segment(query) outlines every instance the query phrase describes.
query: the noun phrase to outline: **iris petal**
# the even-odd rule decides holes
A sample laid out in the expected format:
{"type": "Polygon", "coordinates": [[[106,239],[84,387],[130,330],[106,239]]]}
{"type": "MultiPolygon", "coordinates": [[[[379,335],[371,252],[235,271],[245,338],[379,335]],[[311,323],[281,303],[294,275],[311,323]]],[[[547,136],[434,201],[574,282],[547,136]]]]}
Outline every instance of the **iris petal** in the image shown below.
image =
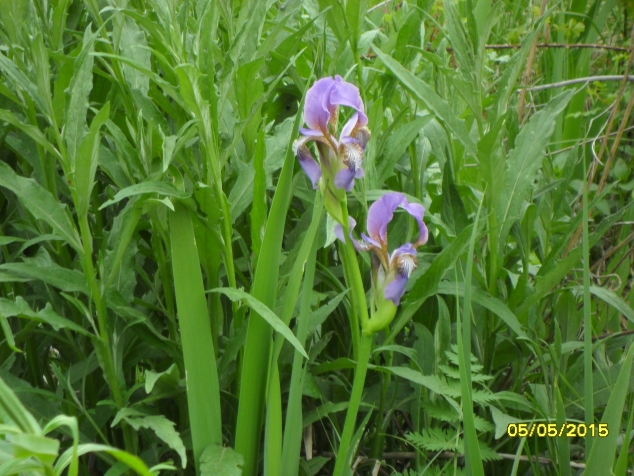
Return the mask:
{"type": "MultiPolygon", "coordinates": [[[[356,225],[356,220],[350,216],[348,217],[349,225],[349,237],[354,247],[358,251],[363,251],[367,250],[367,245],[360,241],[353,239],[352,232],[356,225]]],[[[345,243],[344,236],[343,228],[341,224],[337,223],[335,226],[334,231],[335,236],[342,242],[345,243]]]]}
{"type": "Polygon", "coordinates": [[[401,193],[395,192],[385,194],[371,205],[368,211],[367,228],[369,235],[375,240],[384,244],[387,243],[387,227],[393,218],[394,211],[405,199],[401,193]]]}
{"type": "Polygon", "coordinates": [[[404,294],[406,286],[409,278],[398,273],[397,273],[395,278],[391,282],[387,284],[384,291],[384,295],[385,299],[390,299],[397,307],[400,303],[400,300],[404,294]]]}
{"type": "Polygon", "coordinates": [[[413,246],[418,246],[426,243],[428,238],[428,230],[426,226],[423,221],[425,209],[421,204],[409,203],[406,199],[401,206],[412,216],[416,219],[419,227],[419,237],[417,241],[413,246]]]}
{"type": "Polygon", "coordinates": [[[327,125],[331,115],[335,113],[336,106],[331,103],[329,99],[332,91],[336,84],[336,80],[327,76],[315,82],[311,88],[307,91],[304,109],[304,120],[310,129],[314,129],[323,131],[327,131],[327,125]]]}
{"type": "Polygon", "coordinates": [[[343,168],[335,176],[334,181],[335,187],[346,190],[347,192],[351,191],[354,185],[355,172],[351,170],[347,167],[343,168]]]}

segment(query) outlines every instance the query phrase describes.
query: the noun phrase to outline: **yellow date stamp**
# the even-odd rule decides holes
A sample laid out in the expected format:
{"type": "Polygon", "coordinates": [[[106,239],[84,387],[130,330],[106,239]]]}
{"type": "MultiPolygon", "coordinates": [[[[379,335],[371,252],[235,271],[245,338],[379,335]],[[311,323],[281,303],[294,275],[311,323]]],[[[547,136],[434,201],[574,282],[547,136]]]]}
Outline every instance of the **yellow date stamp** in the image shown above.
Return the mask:
{"type": "Polygon", "coordinates": [[[587,436],[598,437],[607,437],[609,433],[608,423],[593,424],[577,423],[566,423],[562,424],[552,423],[510,423],[507,427],[507,435],[510,437],[531,437],[535,436],[542,437],[579,437],[583,438],[587,436]]]}

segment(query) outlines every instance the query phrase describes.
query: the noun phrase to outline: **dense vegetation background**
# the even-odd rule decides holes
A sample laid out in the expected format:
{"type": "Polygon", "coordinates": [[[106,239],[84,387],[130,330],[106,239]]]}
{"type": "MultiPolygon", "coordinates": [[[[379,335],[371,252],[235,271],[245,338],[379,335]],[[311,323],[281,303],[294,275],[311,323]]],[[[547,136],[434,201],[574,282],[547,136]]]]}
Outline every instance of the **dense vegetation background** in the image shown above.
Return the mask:
{"type": "MultiPolygon", "coordinates": [[[[337,74],[360,88],[372,134],[363,163],[366,175],[348,196],[350,210],[362,227],[368,206],[386,190],[400,191],[424,206],[430,235],[394,322],[376,337],[353,445],[354,474],[625,475],[632,471],[634,297],[632,271],[634,243],[632,85],[622,78],[633,73],[632,5],[616,0],[512,1],[374,1],[5,0],[0,9],[0,474],[120,474],[132,467],[140,474],[239,475],[245,458],[266,474],[332,475],[355,368],[348,315],[352,305],[330,219],[313,220],[316,193],[296,162],[291,146],[302,124],[302,97],[316,79],[337,74]],[[509,436],[508,423],[595,423],[596,435],[509,436]],[[246,335],[256,311],[278,325],[276,333],[266,324],[259,348],[246,335]],[[250,455],[239,425],[251,426],[258,452],[250,455]],[[241,390],[251,378],[263,382],[262,393],[241,390]],[[465,426],[465,391],[472,397],[473,413],[465,426]],[[468,379],[461,356],[472,354],[468,379]],[[599,423],[608,424],[609,436],[598,436],[599,423]],[[185,315],[199,318],[187,328],[185,315]],[[239,415],[250,404],[256,413],[239,415]]],[[[390,233],[398,244],[416,233],[413,221],[399,213],[390,233]]],[[[370,258],[359,254],[364,284],[370,289],[370,258]]]]}

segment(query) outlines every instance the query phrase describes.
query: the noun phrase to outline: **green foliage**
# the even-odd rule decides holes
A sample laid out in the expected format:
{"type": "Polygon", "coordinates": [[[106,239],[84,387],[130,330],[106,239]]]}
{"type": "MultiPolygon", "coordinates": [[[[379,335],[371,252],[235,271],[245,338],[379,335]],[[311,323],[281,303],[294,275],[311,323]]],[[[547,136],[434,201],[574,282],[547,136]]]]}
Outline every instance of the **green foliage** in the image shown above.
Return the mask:
{"type": "MultiPolygon", "coordinates": [[[[587,464],[586,474],[626,474],[632,460],[634,294],[632,225],[634,221],[630,89],[613,80],[557,86],[556,82],[625,73],[631,53],[599,46],[631,47],[628,2],[573,1],[554,4],[544,12],[530,2],[312,0],[308,2],[240,0],[30,1],[3,1],[0,20],[0,474],[145,474],[282,476],[333,474],[337,452],[346,453],[338,468],[344,474],[373,474],[376,460],[388,474],[575,474],[570,462],[587,464]],[[347,196],[348,212],[358,221],[354,236],[365,230],[368,206],[390,189],[425,207],[429,237],[392,323],[366,341],[352,324],[364,321],[363,301],[373,302],[371,255],[334,245],[333,219],[323,219],[324,205],[296,162],[291,146],[303,124],[303,98],[315,79],[338,75],[359,87],[372,134],[363,161],[365,176],[347,196]],[[508,423],[582,421],[609,424],[609,438],[511,438],[505,433],[508,423]],[[523,117],[517,116],[522,87],[552,85],[526,94],[523,117]],[[371,356],[362,380],[355,371],[361,350],[371,356]],[[546,458],[557,463],[552,468],[509,455],[546,458]]],[[[417,225],[400,211],[389,227],[390,248],[416,239],[417,225]]]]}

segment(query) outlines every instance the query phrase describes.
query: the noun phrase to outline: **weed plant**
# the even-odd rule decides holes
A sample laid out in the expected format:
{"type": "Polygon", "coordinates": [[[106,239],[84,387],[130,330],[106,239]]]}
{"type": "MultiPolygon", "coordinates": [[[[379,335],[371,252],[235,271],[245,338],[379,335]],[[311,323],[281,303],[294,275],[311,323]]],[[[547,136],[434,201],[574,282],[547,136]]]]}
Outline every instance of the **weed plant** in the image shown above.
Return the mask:
{"type": "Polygon", "coordinates": [[[5,0],[0,13],[0,475],[75,475],[170,474],[206,476],[429,475],[628,475],[633,471],[634,347],[633,66],[634,52],[631,2],[604,0],[554,2],[297,0],[5,0]],[[319,90],[318,84],[347,89],[338,96],[319,90]],[[371,228],[379,218],[386,231],[371,228]]]}

